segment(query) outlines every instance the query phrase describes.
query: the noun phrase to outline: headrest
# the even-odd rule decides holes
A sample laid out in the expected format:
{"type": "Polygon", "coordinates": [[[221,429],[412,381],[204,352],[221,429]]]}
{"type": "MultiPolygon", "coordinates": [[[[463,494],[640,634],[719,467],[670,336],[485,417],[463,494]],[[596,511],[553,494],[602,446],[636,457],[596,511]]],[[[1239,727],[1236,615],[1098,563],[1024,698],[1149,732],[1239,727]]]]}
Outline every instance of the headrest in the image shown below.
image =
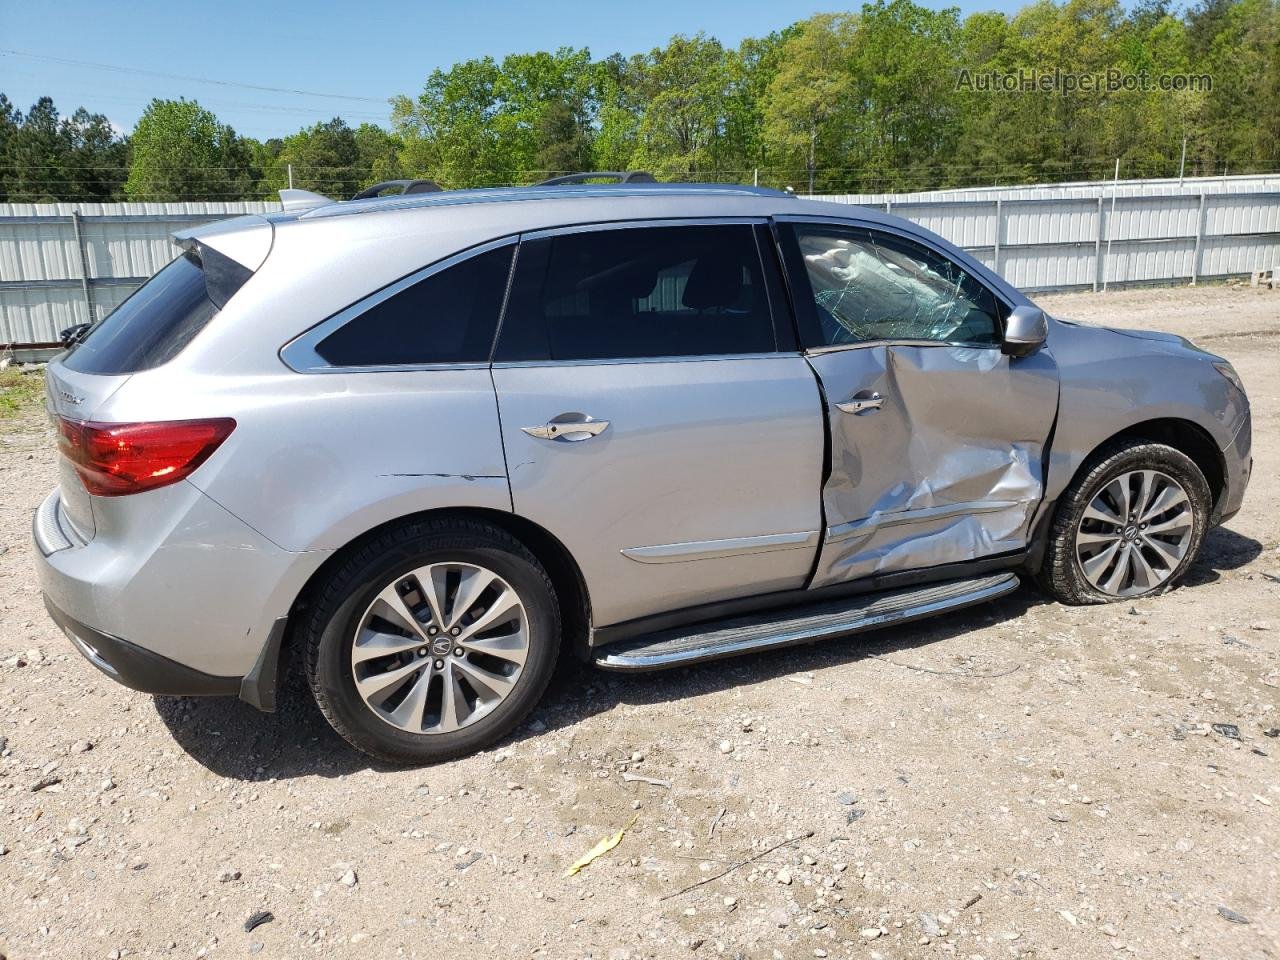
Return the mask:
{"type": "Polygon", "coordinates": [[[741,261],[727,252],[718,252],[699,257],[687,281],[682,297],[682,304],[690,309],[699,310],[731,306],[738,301],[743,283],[741,261]]]}

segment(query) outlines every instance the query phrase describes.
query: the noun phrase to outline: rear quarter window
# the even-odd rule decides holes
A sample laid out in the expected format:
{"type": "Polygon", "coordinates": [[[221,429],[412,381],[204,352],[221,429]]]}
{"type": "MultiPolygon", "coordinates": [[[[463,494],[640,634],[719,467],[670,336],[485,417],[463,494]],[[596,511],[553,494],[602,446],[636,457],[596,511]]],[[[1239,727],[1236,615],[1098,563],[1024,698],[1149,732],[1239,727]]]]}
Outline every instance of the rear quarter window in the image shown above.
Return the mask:
{"type": "Polygon", "coordinates": [[[87,374],[116,375],[133,373],[157,367],[175,358],[208,323],[251,274],[245,267],[207,248],[187,251],[161,270],[88,332],[62,359],[67,368],[87,374]]]}
{"type": "Polygon", "coordinates": [[[488,361],[508,282],[514,244],[508,244],[470,257],[431,274],[407,286],[394,285],[357,308],[359,313],[315,344],[314,351],[325,363],[334,367],[409,366],[488,361]]]}

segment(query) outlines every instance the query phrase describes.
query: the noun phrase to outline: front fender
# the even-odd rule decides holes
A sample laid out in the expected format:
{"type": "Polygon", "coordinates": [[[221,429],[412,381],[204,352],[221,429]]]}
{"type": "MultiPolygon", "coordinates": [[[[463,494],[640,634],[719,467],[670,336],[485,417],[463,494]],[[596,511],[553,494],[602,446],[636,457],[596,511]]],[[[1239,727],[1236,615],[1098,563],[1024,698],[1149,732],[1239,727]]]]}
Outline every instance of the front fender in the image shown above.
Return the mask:
{"type": "Polygon", "coordinates": [[[1046,483],[1046,502],[1052,502],[1061,494],[1086,459],[1107,440],[1142,423],[1154,420],[1181,420],[1197,425],[1211,438],[1219,451],[1229,447],[1248,417],[1248,402],[1212,365],[1212,356],[1180,340],[1140,339],[1110,330],[1053,322],[1050,335],[1061,378],[1059,412],[1046,483]]]}

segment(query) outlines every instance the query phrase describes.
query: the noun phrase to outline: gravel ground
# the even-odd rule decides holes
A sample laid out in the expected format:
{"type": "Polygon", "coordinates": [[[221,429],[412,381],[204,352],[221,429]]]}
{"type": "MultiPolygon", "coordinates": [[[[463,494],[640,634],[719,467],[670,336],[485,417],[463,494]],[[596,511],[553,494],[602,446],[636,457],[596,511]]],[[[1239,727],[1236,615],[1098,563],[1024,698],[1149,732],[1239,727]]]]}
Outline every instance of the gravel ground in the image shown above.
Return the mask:
{"type": "Polygon", "coordinates": [[[497,749],[447,765],[415,770],[379,768],[348,748],[296,692],[270,717],[234,701],[158,700],[117,687],[82,660],[45,617],[32,571],[29,516],[55,480],[50,436],[32,411],[0,422],[0,950],[10,958],[264,956],[643,958],[722,955],[743,958],[1054,957],[1265,958],[1280,952],[1280,738],[1280,293],[1217,287],[1043,298],[1053,313],[1181,332],[1234,360],[1254,399],[1256,474],[1243,513],[1212,535],[1185,586],[1162,599],[1093,609],[1057,607],[1026,587],[1002,601],[948,618],[850,640],[645,677],[618,678],[566,663],[531,721],[497,749]],[[620,844],[570,879],[565,868],[602,838],[626,828],[620,844]],[[246,920],[263,910],[271,919],[246,933],[246,920]]]}

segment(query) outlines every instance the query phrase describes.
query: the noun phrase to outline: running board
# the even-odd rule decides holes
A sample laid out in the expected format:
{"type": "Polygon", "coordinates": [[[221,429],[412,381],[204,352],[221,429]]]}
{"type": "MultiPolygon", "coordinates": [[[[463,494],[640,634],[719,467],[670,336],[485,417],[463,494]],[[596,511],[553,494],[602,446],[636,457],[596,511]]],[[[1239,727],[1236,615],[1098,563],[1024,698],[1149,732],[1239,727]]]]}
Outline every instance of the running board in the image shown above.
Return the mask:
{"type": "Polygon", "coordinates": [[[1019,584],[1016,574],[1006,573],[854,596],[664,630],[638,638],[617,642],[599,650],[593,662],[601,668],[618,671],[644,671],[691,664],[735,655],[803,644],[918,619],[995,599],[1013,592],[1019,584]]]}

